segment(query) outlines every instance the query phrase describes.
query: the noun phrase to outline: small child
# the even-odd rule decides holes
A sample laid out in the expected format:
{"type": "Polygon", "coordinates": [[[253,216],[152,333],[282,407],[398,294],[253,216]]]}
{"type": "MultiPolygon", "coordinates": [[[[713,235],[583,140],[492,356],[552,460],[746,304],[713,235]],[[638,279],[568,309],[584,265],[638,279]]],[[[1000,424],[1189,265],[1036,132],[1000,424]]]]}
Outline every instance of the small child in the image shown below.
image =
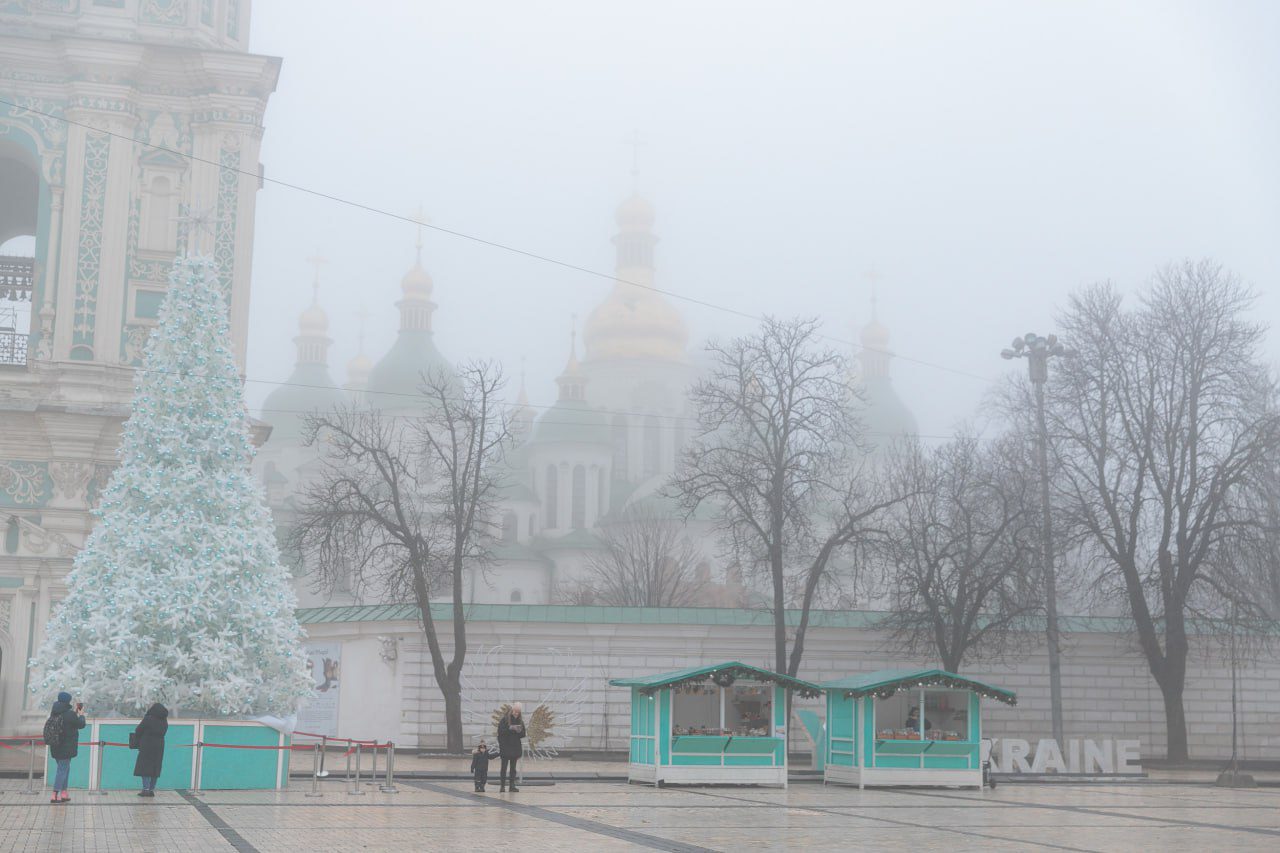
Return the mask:
{"type": "Polygon", "coordinates": [[[475,792],[481,793],[485,792],[485,786],[487,782],[488,768],[490,757],[486,744],[482,739],[473,755],[471,765],[475,787],[475,792]]]}

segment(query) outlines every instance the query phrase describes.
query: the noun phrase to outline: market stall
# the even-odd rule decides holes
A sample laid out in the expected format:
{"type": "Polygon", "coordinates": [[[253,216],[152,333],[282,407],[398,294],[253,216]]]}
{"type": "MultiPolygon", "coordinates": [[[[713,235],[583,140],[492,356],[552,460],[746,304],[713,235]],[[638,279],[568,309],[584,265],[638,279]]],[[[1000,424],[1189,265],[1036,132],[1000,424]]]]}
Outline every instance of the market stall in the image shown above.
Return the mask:
{"type": "Polygon", "coordinates": [[[827,736],[824,781],[863,786],[897,785],[982,787],[980,699],[986,698],[1016,705],[1015,693],[939,669],[922,670],[884,670],[821,684],[827,699],[827,736]]]}
{"type": "Polygon", "coordinates": [[[821,695],[819,686],[735,661],[645,677],[614,679],[609,684],[631,689],[631,724],[629,781],[656,784],[751,784],[787,786],[786,718],[788,689],[810,698],[821,695]]]}

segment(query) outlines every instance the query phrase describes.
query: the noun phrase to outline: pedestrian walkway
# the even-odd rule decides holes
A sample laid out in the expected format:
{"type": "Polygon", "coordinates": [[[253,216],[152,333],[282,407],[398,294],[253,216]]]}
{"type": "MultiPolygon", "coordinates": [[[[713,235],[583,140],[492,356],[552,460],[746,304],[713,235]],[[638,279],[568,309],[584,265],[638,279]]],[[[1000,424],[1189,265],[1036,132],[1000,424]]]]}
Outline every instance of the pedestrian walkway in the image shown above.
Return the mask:
{"type": "Polygon", "coordinates": [[[286,792],[160,792],[154,800],[139,799],[131,791],[92,796],[80,792],[69,806],[50,806],[45,798],[21,795],[18,780],[0,780],[0,850],[152,851],[156,850],[264,852],[517,849],[521,851],[655,850],[682,851],[878,849],[919,851],[1008,850],[1126,851],[1140,849],[1179,851],[1274,849],[1280,846],[1280,791],[1273,789],[1230,790],[1188,785],[1102,786],[1003,785],[994,791],[926,790],[858,790],[802,781],[785,790],[756,788],[654,788],[610,782],[568,782],[524,787],[519,794],[473,794],[468,783],[418,779],[401,782],[399,794],[386,794],[369,785],[362,796],[351,796],[339,780],[323,782],[321,798],[307,798],[303,783],[286,792]]]}

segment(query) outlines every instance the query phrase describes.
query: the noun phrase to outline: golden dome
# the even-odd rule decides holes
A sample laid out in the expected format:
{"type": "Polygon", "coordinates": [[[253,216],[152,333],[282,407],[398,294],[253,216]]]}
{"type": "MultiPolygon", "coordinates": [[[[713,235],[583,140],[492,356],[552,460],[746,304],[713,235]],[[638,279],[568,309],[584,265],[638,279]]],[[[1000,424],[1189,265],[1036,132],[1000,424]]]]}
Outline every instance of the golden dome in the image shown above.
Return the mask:
{"type": "Polygon", "coordinates": [[[328,320],[326,312],[320,307],[318,303],[314,302],[299,317],[299,331],[301,336],[326,336],[328,329],[328,320]]]}
{"type": "Polygon", "coordinates": [[[605,301],[592,311],[584,328],[583,337],[587,360],[632,359],[653,359],[683,362],[688,341],[688,331],[680,314],[653,287],[653,249],[657,239],[651,230],[655,217],[654,206],[637,194],[633,194],[617,210],[618,233],[614,238],[617,254],[618,281],[605,301]]]}
{"type": "Polygon", "coordinates": [[[864,348],[883,350],[887,349],[889,341],[889,329],[874,319],[863,328],[861,334],[861,342],[864,348]]]}
{"type": "Polygon", "coordinates": [[[587,359],[592,360],[627,358],[652,358],[676,361],[683,361],[689,334],[680,315],[660,294],[629,283],[619,282],[605,302],[595,308],[587,321],[583,335],[587,359]]]}
{"type": "Polygon", "coordinates": [[[401,283],[402,292],[405,297],[416,297],[429,298],[433,290],[433,280],[423,267],[419,258],[414,265],[404,276],[401,283]]]}
{"type": "Polygon", "coordinates": [[[631,197],[622,203],[617,210],[616,215],[617,225],[621,231],[646,231],[652,228],[655,218],[655,212],[652,204],[634,192],[631,197]]]}
{"type": "Polygon", "coordinates": [[[366,378],[373,369],[374,364],[371,358],[361,352],[354,357],[348,362],[347,367],[348,376],[352,379],[361,378],[366,378]]]}

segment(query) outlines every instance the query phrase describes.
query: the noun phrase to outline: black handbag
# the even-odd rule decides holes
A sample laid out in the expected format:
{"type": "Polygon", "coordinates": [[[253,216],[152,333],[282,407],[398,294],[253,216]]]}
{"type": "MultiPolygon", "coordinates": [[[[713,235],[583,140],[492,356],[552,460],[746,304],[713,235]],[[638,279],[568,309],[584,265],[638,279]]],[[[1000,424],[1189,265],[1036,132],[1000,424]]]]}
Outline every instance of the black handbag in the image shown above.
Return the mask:
{"type": "Polygon", "coordinates": [[[135,750],[139,748],[139,738],[138,733],[135,731],[128,734],[128,745],[129,749],[135,750]]]}

